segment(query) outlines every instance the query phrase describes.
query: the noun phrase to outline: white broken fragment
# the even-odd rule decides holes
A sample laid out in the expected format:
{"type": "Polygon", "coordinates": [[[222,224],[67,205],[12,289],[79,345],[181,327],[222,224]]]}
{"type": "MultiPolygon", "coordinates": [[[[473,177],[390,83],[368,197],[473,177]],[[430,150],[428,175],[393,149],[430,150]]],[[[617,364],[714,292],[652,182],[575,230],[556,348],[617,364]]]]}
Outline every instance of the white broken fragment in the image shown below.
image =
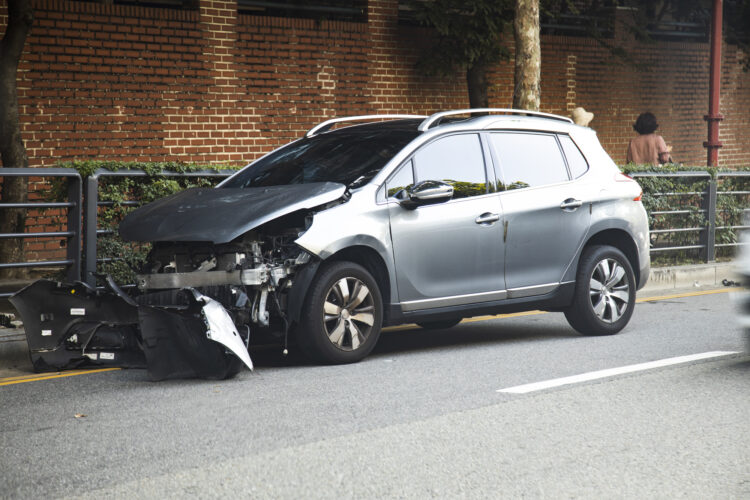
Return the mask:
{"type": "Polygon", "coordinates": [[[208,329],[207,334],[208,338],[223,345],[233,352],[252,371],[254,367],[246,347],[241,338],[229,314],[220,303],[204,295],[193,289],[189,289],[193,294],[196,300],[204,304],[202,311],[207,323],[208,329]]]}

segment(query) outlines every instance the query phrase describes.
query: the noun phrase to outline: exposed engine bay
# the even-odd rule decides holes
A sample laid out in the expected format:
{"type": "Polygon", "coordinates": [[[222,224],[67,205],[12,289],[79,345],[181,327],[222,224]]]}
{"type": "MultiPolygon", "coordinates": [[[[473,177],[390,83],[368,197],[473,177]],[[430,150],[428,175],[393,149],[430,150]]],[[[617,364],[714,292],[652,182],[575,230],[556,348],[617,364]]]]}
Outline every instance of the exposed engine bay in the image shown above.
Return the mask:
{"type": "MultiPolygon", "coordinates": [[[[243,189],[241,194],[214,189],[194,193],[216,203],[218,213],[211,213],[211,207],[167,204],[168,217],[152,211],[163,199],[132,213],[121,223],[120,232],[126,240],[129,228],[151,233],[152,247],[145,264],[137,275],[136,287],[126,293],[108,276],[104,287],[97,288],[82,282],[68,283],[40,280],[13,295],[11,301],[23,318],[33,366],[36,371],[49,371],[90,366],[146,367],[152,380],[195,377],[214,379],[229,378],[238,373],[243,364],[252,370],[253,366],[247,350],[257,334],[283,341],[285,350],[291,323],[299,318],[306,291],[321,262],[294,242],[310,227],[315,212],[342,202],[343,186],[325,183],[309,187],[313,195],[310,200],[296,198],[290,203],[266,190],[255,198],[265,202],[263,195],[281,208],[263,218],[260,224],[226,242],[192,241],[198,227],[208,240],[211,236],[206,215],[228,218],[238,195],[245,199],[250,189],[243,189]],[[164,240],[159,236],[168,231],[172,237],[180,223],[185,225],[185,239],[164,240]],[[311,207],[304,206],[305,202],[324,203],[311,207]],[[195,224],[189,225],[191,214],[195,224]]],[[[216,220],[216,234],[231,234],[226,227],[243,227],[234,220],[216,220]]],[[[183,192],[175,196],[179,202],[183,192]]]]}
{"type": "Polygon", "coordinates": [[[149,255],[144,272],[137,275],[137,287],[143,295],[137,298],[140,304],[161,305],[165,300],[173,304],[175,291],[185,288],[194,288],[218,301],[229,313],[236,325],[250,325],[254,327],[270,328],[275,333],[284,333],[288,325],[283,324],[286,319],[287,293],[292,287],[294,275],[299,267],[308,264],[312,259],[310,255],[294,243],[309,223],[308,216],[298,212],[270,222],[232,242],[218,245],[198,242],[177,242],[155,243],[149,255]],[[173,290],[165,295],[164,290],[173,290]]]}

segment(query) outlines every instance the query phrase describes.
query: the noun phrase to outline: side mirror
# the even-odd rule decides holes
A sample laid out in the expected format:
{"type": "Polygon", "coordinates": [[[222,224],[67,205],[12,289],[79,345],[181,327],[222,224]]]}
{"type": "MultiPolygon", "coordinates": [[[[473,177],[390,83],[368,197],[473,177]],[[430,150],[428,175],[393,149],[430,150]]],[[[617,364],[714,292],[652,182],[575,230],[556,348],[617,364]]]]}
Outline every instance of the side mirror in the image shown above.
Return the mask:
{"type": "Polygon", "coordinates": [[[406,198],[400,204],[408,209],[413,209],[419,206],[431,204],[435,204],[445,202],[449,200],[453,197],[454,190],[453,186],[444,182],[431,180],[428,180],[417,183],[406,190],[406,198]]]}

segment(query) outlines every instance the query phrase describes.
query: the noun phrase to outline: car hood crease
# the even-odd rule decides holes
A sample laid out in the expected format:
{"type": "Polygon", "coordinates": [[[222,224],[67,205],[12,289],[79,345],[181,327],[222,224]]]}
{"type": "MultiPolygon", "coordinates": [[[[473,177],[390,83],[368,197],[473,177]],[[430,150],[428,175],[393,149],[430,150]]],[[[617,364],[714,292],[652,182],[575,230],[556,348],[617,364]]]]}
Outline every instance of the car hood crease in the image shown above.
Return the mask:
{"type": "Polygon", "coordinates": [[[342,183],[322,182],[258,188],[192,188],[148,204],[133,211],[124,218],[119,227],[120,236],[125,240],[150,242],[165,241],[205,241],[217,244],[230,242],[239,236],[271,220],[302,209],[310,209],[342,198],[346,188],[342,183]]]}

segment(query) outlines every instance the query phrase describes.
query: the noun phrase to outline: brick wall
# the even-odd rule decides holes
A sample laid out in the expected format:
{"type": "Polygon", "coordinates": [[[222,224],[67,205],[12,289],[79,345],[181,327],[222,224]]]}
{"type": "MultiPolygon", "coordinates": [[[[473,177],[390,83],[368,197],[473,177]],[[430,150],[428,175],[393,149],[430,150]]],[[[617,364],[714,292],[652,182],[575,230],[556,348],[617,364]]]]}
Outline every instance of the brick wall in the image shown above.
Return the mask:
{"type": "MultiPolygon", "coordinates": [[[[352,114],[390,112],[428,113],[438,110],[469,106],[463,73],[447,77],[425,77],[414,68],[420,51],[429,40],[428,30],[397,25],[397,0],[369,0],[367,23],[314,21],[237,15],[236,1],[201,0],[198,11],[185,11],[57,0],[35,0],[35,23],[25,49],[18,80],[24,137],[32,166],[49,166],[60,160],[92,158],[244,163],[294,138],[325,118],[352,114]]],[[[705,163],[706,126],[703,117],[707,112],[708,44],[665,42],[645,45],[628,41],[622,31],[617,37],[643,69],[638,70],[612,57],[606,49],[590,39],[542,36],[542,111],[565,114],[579,105],[596,114],[591,125],[614,160],[623,163],[628,140],[634,135],[631,125],[640,111],[654,111],[676,160],[696,165],[705,163]]],[[[721,139],[720,161],[723,166],[750,165],[750,74],[741,71],[737,48],[724,45],[721,139]]],[[[510,60],[491,70],[490,102],[493,106],[510,107],[514,69],[510,60]]],[[[5,22],[5,1],[0,0],[0,30],[5,22]]]]}
{"type": "MultiPolygon", "coordinates": [[[[702,143],[707,139],[706,124],[702,117],[708,113],[708,44],[694,43],[661,42],[657,47],[634,47],[633,52],[643,69],[637,70],[612,57],[606,50],[587,40],[558,39],[556,44],[550,36],[546,41],[543,57],[560,60],[567,58],[575,60],[575,104],[595,113],[591,126],[597,130],[599,138],[615,161],[624,162],[628,141],[635,135],[632,125],[640,112],[650,110],[655,114],[660,124],[659,132],[673,148],[673,156],[676,161],[693,165],[706,165],[706,151],[702,143]]],[[[742,73],[736,48],[724,45],[721,111],[727,118],[721,123],[720,138],[724,143],[719,155],[721,166],[750,165],[750,141],[746,136],[750,129],[748,114],[750,107],[750,73],[742,73]]],[[[548,92],[559,70],[543,81],[543,90],[548,92]]],[[[543,96],[543,105],[550,102],[543,96]]]]}

